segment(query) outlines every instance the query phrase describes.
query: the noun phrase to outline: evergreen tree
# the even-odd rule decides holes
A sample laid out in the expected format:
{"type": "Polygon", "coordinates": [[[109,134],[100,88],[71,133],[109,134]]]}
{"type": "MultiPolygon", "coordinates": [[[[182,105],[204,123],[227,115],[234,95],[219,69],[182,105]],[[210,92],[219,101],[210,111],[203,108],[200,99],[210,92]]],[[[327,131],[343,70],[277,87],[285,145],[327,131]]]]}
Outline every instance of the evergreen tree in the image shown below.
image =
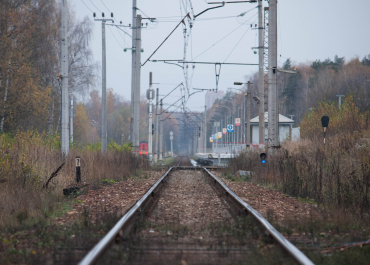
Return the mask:
{"type": "Polygon", "coordinates": [[[362,61],[361,61],[363,65],[370,66],[370,53],[367,57],[365,54],[365,56],[362,61]]]}
{"type": "Polygon", "coordinates": [[[282,95],[284,99],[285,97],[285,104],[289,113],[295,113],[295,110],[298,97],[299,94],[301,89],[299,83],[302,78],[302,74],[298,71],[296,75],[290,75],[288,81],[287,85],[284,89],[282,95]]]}
{"type": "Polygon", "coordinates": [[[287,70],[291,69],[291,62],[290,58],[286,58],[288,59],[284,62],[283,67],[283,69],[287,70]]]}

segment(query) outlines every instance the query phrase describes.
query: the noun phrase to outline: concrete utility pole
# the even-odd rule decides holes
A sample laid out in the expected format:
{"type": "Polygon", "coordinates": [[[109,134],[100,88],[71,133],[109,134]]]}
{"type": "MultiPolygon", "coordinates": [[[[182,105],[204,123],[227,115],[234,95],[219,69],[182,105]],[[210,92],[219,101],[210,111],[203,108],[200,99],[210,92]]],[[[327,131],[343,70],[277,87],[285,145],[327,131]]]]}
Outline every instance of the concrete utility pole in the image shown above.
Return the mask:
{"type": "Polygon", "coordinates": [[[162,165],[163,153],[163,119],[162,121],[163,117],[163,99],[161,99],[160,106],[160,113],[159,117],[160,119],[160,144],[159,159],[162,165]]]}
{"type": "Polygon", "coordinates": [[[277,0],[270,0],[269,3],[269,59],[268,74],[269,92],[268,103],[268,134],[269,142],[268,146],[270,155],[274,155],[274,151],[277,146],[279,146],[278,131],[278,121],[279,115],[277,105],[277,0]]]}
{"type": "Polygon", "coordinates": [[[264,49],[263,36],[264,38],[263,31],[263,4],[262,0],[258,0],[258,35],[259,39],[258,43],[259,65],[258,92],[260,104],[259,102],[259,148],[263,150],[265,145],[264,112],[264,68],[263,70],[264,62],[264,49]]]}
{"type": "Polygon", "coordinates": [[[139,145],[140,137],[139,133],[140,117],[140,81],[141,59],[141,16],[136,14],[137,10],[136,5],[136,0],[133,0],[133,5],[132,42],[132,69],[131,92],[131,124],[130,129],[131,137],[131,141],[133,148],[133,150],[136,154],[139,150],[139,145]]]}
{"type": "Polygon", "coordinates": [[[208,142],[207,135],[207,117],[206,112],[207,110],[205,105],[204,120],[204,153],[208,152],[207,151],[207,140],[208,142]]]}
{"type": "Polygon", "coordinates": [[[105,28],[105,21],[102,21],[102,119],[101,140],[101,152],[103,153],[107,151],[107,109],[106,88],[106,49],[105,28]]]}
{"type": "Polygon", "coordinates": [[[341,108],[341,98],[345,96],[346,95],[336,95],[336,97],[339,97],[339,108],[341,108]]]}
{"type": "Polygon", "coordinates": [[[61,114],[62,112],[61,138],[61,150],[64,155],[68,157],[69,151],[69,135],[68,130],[69,102],[68,97],[69,99],[68,76],[68,35],[67,30],[68,22],[67,17],[68,13],[67,4],[67,0],[62,0],[61,21],[61,69],[62,89],[61,98],[62,104],[61,114]]]}
{"type": "Polygon", "coordinates": [[[250,148],[250,120],[251,102],[251,95],[250,88],[251,84],[249,80],[248,82],[248,88],[246,96],[247,98],[247,113],[246,118],[247,122],[246,127],[246,147],[248,151],[250,148]]]}
{"type": "Polygon", "coordinates": [[[152,72],[150,72],[149,81],[150,81],[149,88],[149,124],[148,145],[148,154],[150,164],[152,161],[152,137],[153,139],[152,132],[152,123],[153,125],[152,116],[152,100],[153,96],[152,83],[152,72]]]}
{"type": "Polygon", "coordinates": [[[158,140],[159,138],[158,134],[159,130],[158,125],[159,127],[159,88],[157,88],[156,107],[156,116],[155,133],[155,149],[154,158],[154,162],[157,163],[158,159],[158,140]]]}
{"type": "MultiPolygon", "coordinates": [[[[102,19],[94,19],[94,21],[101,21],[102,23],[102,115],[101,142],[101,152],[103,153],[107,151],[107,108],[106,89],[106,44],[105,27],[105,23],[108,21],[112,21],[112,19],[108,19],[104,18],[104,13],[102,13],[102,19]]],[[[113,13],[111,15],[113,18],[113,13]]],[[[95,18],[95,14],[94,12],[94,16],[95,18]]]]}

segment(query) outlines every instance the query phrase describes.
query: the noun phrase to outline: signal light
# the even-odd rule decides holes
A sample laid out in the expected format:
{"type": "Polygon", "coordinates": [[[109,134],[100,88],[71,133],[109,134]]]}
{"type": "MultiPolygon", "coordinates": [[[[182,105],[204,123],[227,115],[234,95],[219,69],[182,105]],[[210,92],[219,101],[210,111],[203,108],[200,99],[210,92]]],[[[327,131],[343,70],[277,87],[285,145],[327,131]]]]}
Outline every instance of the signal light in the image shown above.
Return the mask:
{"type": "Polygon", "coordinates": [[[147,152],[146,150],[145,155],[148,155],[148,151],[147,152]]]}
{"type": "Polygon", "coordinates": [[[266,153],[261,153],[260,155],[262,165],[263,164],[267,163],[266,162],[266,153]]]}
{"type": "Polygon", "coordinates": [[[139,151],[139,155],[142,155],[144,153],[141,151],[139,151]]]}

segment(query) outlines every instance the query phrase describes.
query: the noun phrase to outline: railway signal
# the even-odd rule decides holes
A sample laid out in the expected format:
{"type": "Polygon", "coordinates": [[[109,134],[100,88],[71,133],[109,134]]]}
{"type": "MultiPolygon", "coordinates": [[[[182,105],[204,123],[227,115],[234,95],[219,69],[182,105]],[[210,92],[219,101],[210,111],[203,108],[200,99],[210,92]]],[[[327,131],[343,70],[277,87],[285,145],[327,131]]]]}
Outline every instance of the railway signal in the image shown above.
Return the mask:
{"type": "Polygon", "coordinates": [[[267,163],[266,162],[266,156],[267,158],[266,153],[261,153],[260,156],[262,165],[263,164],[267,163]]]}
{"type": "Polygon", "coordinates": [[[324,146],[325,144],[325,140],[326,130],[328,126],[329,122],[329,118],[328,116],[324,116],[321,118],[322,126],[324,129],[324,146]]]}

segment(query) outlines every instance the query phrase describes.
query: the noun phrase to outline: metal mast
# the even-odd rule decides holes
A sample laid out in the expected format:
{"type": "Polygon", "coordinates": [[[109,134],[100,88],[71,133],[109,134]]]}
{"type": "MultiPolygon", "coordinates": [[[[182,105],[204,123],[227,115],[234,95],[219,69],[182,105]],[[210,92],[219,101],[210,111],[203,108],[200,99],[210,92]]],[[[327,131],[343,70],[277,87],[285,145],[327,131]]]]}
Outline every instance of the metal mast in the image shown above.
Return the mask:
{"type": "Polygon", "coordinates": [[[269,86],[268,109],[268,131],[269,145],[268,143],[269,150],[269,154],[272,155],[274,154],[274,148],[279,145],[278,132],[278,120],[279,116],[277,106],[277,0],[270,0],[269,3],[269,56],[268,79],[269,86]]]}
{"type": "Polygon", "coordinates": [[[258,43],[259,65],[259,73],[258,86],[259,102],[260,100],[259,107],[259,145],[260,149],[264,148],[265,143],[264,114],[264,71],[263,67],[264,63],[264,57],[263,30],[263,4],[262,0],[258,0],[258,35],[259,39],[258,43]]]}
{"type": "Polygon", "coordinates": [[[61,41],[62,39],[61,48],[61,65],[62,93],[61,97],[62,105],[61,114],[62,112],[61,139],[61,150],[63,154],[67,156],[69,153],[69,132],[68,128],[69,112],[68,77],[68,37],[67,28],[68,24],[67,15],[68,14],[67,7],[67,0],[62,0],[61,21],[61,41]]]}

